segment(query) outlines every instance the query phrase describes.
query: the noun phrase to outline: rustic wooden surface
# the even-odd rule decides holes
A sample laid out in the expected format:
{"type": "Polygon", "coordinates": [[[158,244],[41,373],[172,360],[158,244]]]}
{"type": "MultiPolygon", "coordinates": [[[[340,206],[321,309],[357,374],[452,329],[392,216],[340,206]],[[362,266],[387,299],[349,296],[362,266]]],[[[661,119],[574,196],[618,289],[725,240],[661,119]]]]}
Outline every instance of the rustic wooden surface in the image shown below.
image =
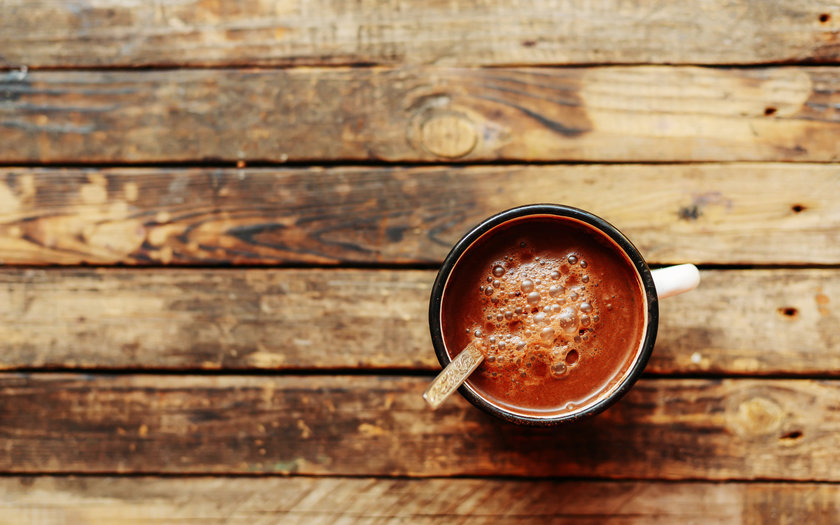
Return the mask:
{"type": "Polygon", "coordinates": [[[3,373],[0,378],[0,435],[4,436],[6,454],[0,457],[0,470],[13,473],[282,474],[376,476],[459,476],[588,477],[626,479],[767,479],[840,482],[840,380],[678,379],[644,379],[622,401],[598,417],[568,429],[535,429],[515,427],[474,409],[460,396],[433,412],[421,398],[429,377],[308,375],[277,377],[253,376],[191,376],[3,373]]]}
{"type": "Polygon", "coordinates": [[[0,12],[0,525],[124,523],[522,523],[835,524],[840,510],[840,171],[840,4],[834,0],[703,0],[690,5],[610,0],[427,2],[267,1],[5,0],[0,12]],[[457,397],[436,412],[427,411],[419,395],[438,367],[431,351],[426,318],[430,283],[449,248],[471,225],[502,209],[533,202],[557,202],[589,209],[620,227],[655,266],[689,261],[703,266],[699,290],[661,303],[658,341],[645,376],[623,401],[595,419],[561,430],[520,429],[497,422],[457,397]]]}
{"type": "Polygon", "coordinates": [[[438,264],[466,230],[500,210],[536,202],[563,202],[587,209],[615,224],[633,240],[650,263],[773,264],[840,264],[840,168],[832,164],[750,164],[487,166],[476,167],[256,169],[50,169],[0,168],[0,260],[8,264],[77,264],[186,265],[314,263],[438,264]]]}
{"type": "Polygon", "coordinates": [[[631,67],[449,69],[404,67],[396,68],[312,68],[269,70],[77,71],[7,72],[0,86],[0,163],[91,163],[225,161],[321,162],[326,161],[486,161],[509,160],[546,161],[833,161],[840,158],[840,72],[830,67],[751,68],[631,67]]]}
{"type": "Polygon", "coordinates": [[[332,524],[343,520],[366,524],[431,523],[493,524],[497,523],[623,525],[640,522],[703,525],[713,523],[726,525],[762,523],[755,516],[773,517],[777,523],[826,523],[840,514],[840,488],[836,484],[609,482],[440,479],[338,478],[306,477],[274,478],[204,478],[176,479],[140,477],[66,478],[25,476],[0,479],[0,525],[17,525],[34,521],[42,525],[62,525],[66,523],[112,524],[185,523],[264,525],[280,522],[294,524],[332,524]]]}
{"type": "Polygon", "coordinates": [[[277,2],[194,0],[165,3],[137,3],[124,0],[85,1],[62,3],[45,0],[6,0],[0,8],[0,65],[66,66],[104,66],[239,65],[384,64],[412,63],[446,65],[551,64],[584,63],[754,63],[798,61],[837,62],[840,57],[837,35],[840,4],[833,0],[810,2],[803,0],[704,0],[687,9],[678,4],[613,0],[595,2],[486,0],[460,3],[393,0],[374,2],[287,0],[277,2]]]}
{"type": "MultiPolygon", "coordinates": [[[[302,269],[159,270],[89,269],[12,269],[0,271],[0,368],[178,369],[233,370],[392,369],[434,371],[440,367],[429,346],[427,301],[435,271],[302,269]],[[336,353],[332,342],[341,340],[341,352],[336,353]]],[[[774,270],[704,270],[699,290],[660,303],[661,322],[656,348],[646,371],[653,374],[774,375],[840,377],[840,311],[840,270],[774,270]]]]}

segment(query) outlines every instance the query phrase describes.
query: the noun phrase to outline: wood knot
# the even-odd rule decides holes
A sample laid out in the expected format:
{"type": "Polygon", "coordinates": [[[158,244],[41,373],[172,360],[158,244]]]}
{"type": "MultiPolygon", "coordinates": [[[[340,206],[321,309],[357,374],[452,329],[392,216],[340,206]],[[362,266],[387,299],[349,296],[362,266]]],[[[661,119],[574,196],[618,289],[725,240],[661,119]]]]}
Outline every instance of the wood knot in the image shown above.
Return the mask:
{"type": "Polygon", "coordinates": [[[761,397],[755,397],[744,401],[739,404],[732,425],[737,434],[746,437],[760,436],[777,433],[784,419],[784,411],[775,401],[761,397]]]}
{"type": "Polygon", "coordinates": [[[431,153],[440,157],[457,158],[467,155],[475,148],[478,140],[476,129],[472,122],[463,115],[448,113],[434,115],[423,123],[421,127],[421,141],[424,148],[431,153]]]}

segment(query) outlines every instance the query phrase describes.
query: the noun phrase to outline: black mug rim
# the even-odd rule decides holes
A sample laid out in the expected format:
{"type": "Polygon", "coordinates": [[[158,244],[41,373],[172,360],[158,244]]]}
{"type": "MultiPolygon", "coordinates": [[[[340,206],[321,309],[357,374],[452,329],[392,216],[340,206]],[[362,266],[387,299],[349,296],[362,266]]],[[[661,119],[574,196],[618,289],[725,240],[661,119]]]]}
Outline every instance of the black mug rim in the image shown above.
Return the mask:
{"type": "Polygon", "coordinates": [[[533,204],[508,209],[490,217],[468,231],[454,246],[444,260],[432,288],[429,310],[429,324],[432,341],[438,361],[443,368],[451,362],[443,340],[440,318],[443,293],[450,274],[460,257],[473,243],[490,230],[508,221],[533,215],[550,215],[575,219],[594,227],[612,239],[628,257],[639,274],[647,301],[648,319],[639,356],[619,386],[608,396],[578,412],[547,417],[536,417],[510,412],[490,403],[463,385],[458,389],[459,393],[475,406],[503,420],[520,425],[548,427],[576,421],[599,414],[622,398],[632,387],[644,371],[653,349],[658,329],[658,299],[651,271],[641,254],[628,238],[615,227],[593,213],[574,207],[556,204],[533,204]]]}

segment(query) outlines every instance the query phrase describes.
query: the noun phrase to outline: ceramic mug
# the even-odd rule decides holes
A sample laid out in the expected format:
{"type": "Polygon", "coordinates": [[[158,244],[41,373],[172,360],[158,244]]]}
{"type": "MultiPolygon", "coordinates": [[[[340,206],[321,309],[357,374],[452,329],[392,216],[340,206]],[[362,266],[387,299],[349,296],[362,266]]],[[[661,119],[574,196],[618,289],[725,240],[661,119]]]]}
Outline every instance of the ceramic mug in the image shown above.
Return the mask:
{"type": "MultiPolygon", "coordinates": [[[[616,228],[603,219],[587,211],[563,205],[549,204],[538,204],[514,208],[494,215],[473,228],[455,245],[445,259],[432,288],[429,312],[429,322],[432,340],[436,355],[442,367],[446,367],[451,360],[442,331],[442,304],[451,273],[461,259],[480,238],[511,221],[521,221],[530,218],[561,217],[594,229],[608,237],[629,260],[643,289],[644,304],[641,310],[646,316],[640,348],[633,354],[634,361],[620,380],[613,385],[607,394],[597,396],[595,400],[566,413],[543,415],[524,414],[495,404],[482,395],[468,381],[459,388],[460,394],[477,407],[510,423],[535,426],[549,426],[575,421],[598,414],[616,402],[626,394],[641,375],[653,350],[658,328],[658,300],[691,290],[699,284],[699,273],[695,265],[687,264],[658,269],[651,271],[644,259],[629,239],[616,228]]],[[[461,352],[459,347],[451,352],[453,356],[461,352]]]]}

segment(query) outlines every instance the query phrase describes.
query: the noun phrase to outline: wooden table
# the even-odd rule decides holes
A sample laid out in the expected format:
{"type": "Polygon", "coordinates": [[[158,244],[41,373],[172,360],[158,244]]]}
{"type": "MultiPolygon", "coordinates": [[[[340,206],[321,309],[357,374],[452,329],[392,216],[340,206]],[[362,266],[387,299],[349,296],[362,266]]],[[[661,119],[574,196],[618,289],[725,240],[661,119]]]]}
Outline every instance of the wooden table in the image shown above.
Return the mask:
{"type": "Polygon", "coordinates": [[[0,10],[0,288],[0,523],[522,523],[837,523],[840,519],[840,152],[840,5],[837,1],[755,0],[676,2],[484,0],[474,2],[191,0],[172,2],[5,0],[0,10]],[[626,232],[654,266],[688,261],[702,266],[700,289],[662,303],[659,340],[645,376],[618,406],[576,427],[548,430],[516,428],[491,419],[458,397],[433,414],[419,396],[437,370],[426,322],[428,294],[437,267],[453,242],[480,219],[511,206],[535,202],[566,203],[596,212],[626,232]]]}

